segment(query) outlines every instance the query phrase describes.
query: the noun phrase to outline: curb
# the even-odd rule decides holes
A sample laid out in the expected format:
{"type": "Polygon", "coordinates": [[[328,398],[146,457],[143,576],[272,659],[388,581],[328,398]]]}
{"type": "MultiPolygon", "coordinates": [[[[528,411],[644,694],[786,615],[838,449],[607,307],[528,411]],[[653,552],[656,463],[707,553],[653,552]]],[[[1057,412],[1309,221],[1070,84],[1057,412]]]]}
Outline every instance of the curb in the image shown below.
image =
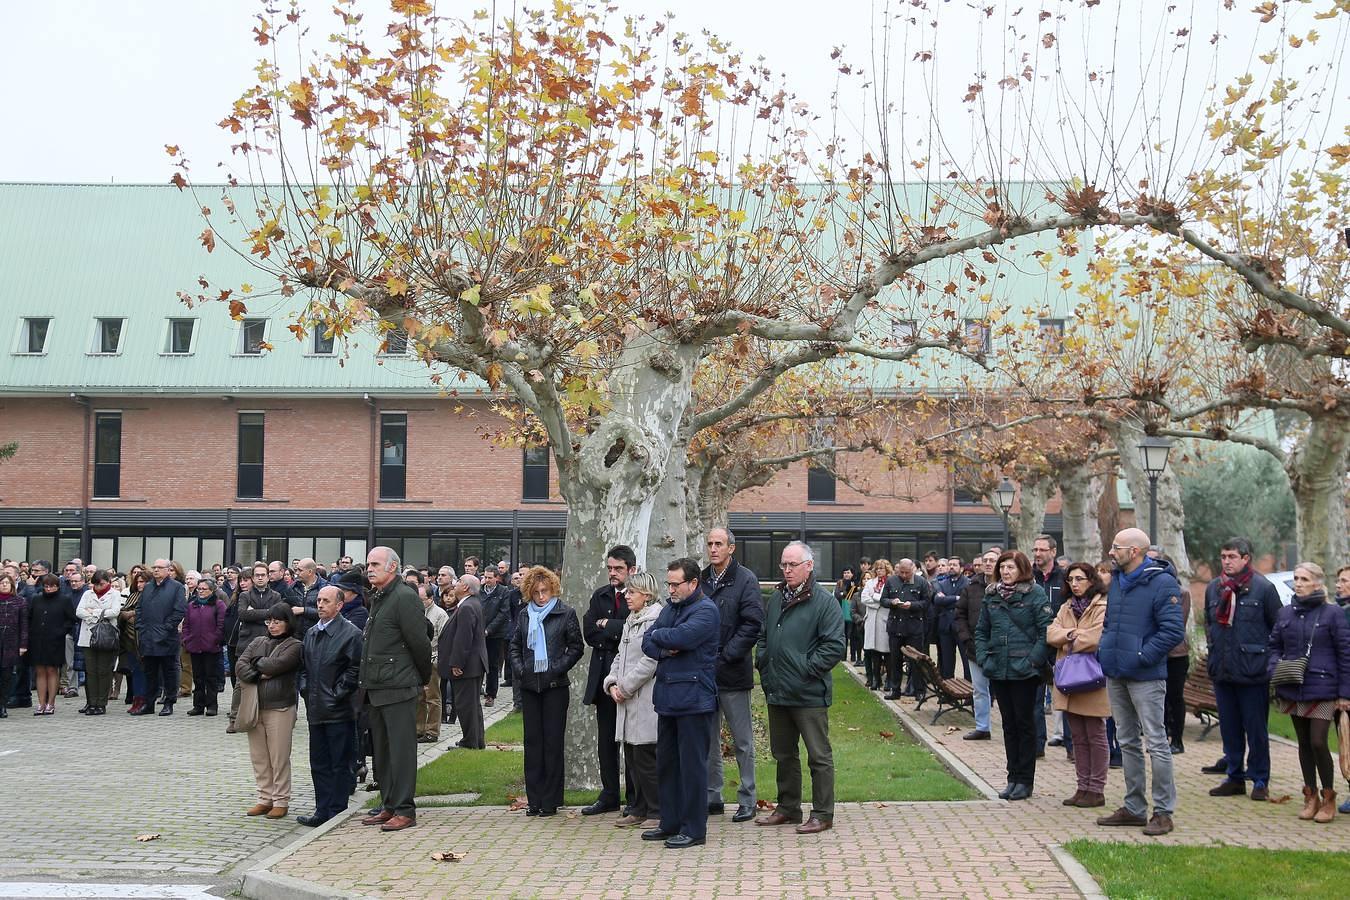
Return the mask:
{"type": "Polygon", "coordinates": [[[1052,857],[1082,896],[1087,900],[1108,900],[1107,896],[1085,867],[1060,845],[1056,844],[1049,844],[1048,849],[1052,857]]]}
{"type": "Polygon", "coordinates": [[[246,873],[241,887],[242,895],[253,900],[329,900],[329,898],[341,898],[341,900],[364,900],[365,895],[338,890],[299,879],[262,870],[256,870],[246,873]]]}
{"type": "MultiPolygon", "coordinates": [[[[941,744],[906,710],[896,702],[878,696],[878,701],[891,710],[911,736],[942,761],[955,777],[980,793],[985,800],[1004,802],[998,796],[998,791],[983,779],[972,769],[951,751],[941,744]]],[[[864,678],[851,666],[845,665],[846,670],[856,682],[865,687],[864,678]]],[[[874,696],[873,692],[867,691],[874,696]]]]}

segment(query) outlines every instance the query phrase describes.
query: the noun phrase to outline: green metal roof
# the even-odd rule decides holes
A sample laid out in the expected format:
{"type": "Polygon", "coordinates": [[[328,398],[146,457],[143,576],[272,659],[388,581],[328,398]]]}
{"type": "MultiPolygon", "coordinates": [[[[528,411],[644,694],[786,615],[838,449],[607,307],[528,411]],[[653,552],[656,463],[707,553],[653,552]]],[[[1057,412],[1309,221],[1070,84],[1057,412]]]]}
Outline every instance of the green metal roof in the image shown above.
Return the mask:
{"type": "MultiPolygon", "coordinates": [[[[270,288],[247,262],[220,245],[209,255],[196,238],[204,227],[194,196],[169,185],[0,184],[0,369],[0,394],[83,393],[178,393],[351,395],[360,393],[438,395],[427,367],[417,359],[375,355],[379,342],[373,333],[352,339],[346,355],[314,356],[286,328],[306,298],[248,297],[249,317],[269,318],[268,339],[275,349],[256,356],[242,355],[240,324],[230,319],[226,303],[212,302],[189,309],[177,298],[177,291],[196,292],[199,274],[218,287],[234,287],[251,280],[262,294],[270,288]],[[193,353],[166,355],[167,319],[197,318],[193,353]],[[92,354],[98,317],[126,318],[119,354],[92,354]],[[44,355],[18,353],[26,317],[52,318],[44,355]]],[[[456,372],[445,385],[467,395],[485,389],[477,379],[460,383],[456,372]]]]}

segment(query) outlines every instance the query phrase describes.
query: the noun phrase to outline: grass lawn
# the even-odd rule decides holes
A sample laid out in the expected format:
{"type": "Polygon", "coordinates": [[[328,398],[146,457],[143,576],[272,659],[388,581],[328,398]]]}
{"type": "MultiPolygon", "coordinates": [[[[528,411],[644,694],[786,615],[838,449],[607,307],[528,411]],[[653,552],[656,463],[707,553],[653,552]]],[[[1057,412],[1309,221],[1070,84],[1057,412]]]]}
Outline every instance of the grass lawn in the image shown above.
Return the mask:
{"type": "MultiPolygon", "coordinates": [[[[1273,704],[1268,714],[1268,729],[1270,734],[1277,735],[1293,741],[1297,740],[1291,720],[1289,716],[1279,712],[1273,704]]],[[[1329,745],[1333,754],[1337,753],[1339,748],[1337,732],[1334,722],[1329,734],[1329,745]]]]}
{"type": "Polygon", "coordinates": [[[1326,897],[1343,896],[1350,881],[1350,854],[1307,851],[1276,851],[1226,846],[1195,847],[1123,844],[1080,840],[1067,843],[1064,847],[1090,871],[1108,897],[1138,900],[1189,898],[1220,898],[1234,900],[1276,897],[1326,897]]]}
{"type": "MultiPolygon", "coordinates": [[[[831,737],[836,769],[836,799],[842,802],[973,799],[976,792],[950,774],[934,756],[908,736],[892,713],[839,667],[834,673],[834,701],[830,715],[831,737]]],[[[470,805],[507,805],[509,796],[523,795],[523,751],[491,749],[492,743],[518,745],[524,741],[520,714],[512,713],[486,730],[488,750],[480,752],[451,751],[418,770],[417,796],[479,792],[479,799],[470,805]]],[[[776,794],[775,766],[768,750],[766,711],[762,693],[757,687],[752,694],[752,713],[755,721],[757,786],[760,797],[772,800],[776,794]]],[[[733,756],[723,758],[727,801],[735,802],[738,773],[733,756]]],[[[595,791],[566,791],[567,805],[583,805],[594,800],[595,791]]],[[[804,792],[809,800],[810,784],[803,747],[801,753],[804,792]]],[[[594,715],[586,708],[581,715],[594,715]]]]}

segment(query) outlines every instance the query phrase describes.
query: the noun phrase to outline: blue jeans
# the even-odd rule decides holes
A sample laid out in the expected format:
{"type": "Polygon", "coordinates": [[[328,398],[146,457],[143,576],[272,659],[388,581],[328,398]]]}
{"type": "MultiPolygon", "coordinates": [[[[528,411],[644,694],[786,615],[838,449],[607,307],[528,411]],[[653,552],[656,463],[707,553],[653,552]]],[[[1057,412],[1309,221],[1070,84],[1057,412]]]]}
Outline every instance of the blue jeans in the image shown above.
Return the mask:
{"type": "Polygon", "coordinates": [[[990,729],[990,717],[992,702],[988,679],[972,656],[967,661],[974,693],[973,705],[976,730],[988,733],[990,729]]]}
{"type": "Polygon", "coordinates": [[[1270,758],[1268,728],[1268,684],[1249,685],[1215,681],[1214,688],[1228,781],[1244,782],[1249,779],[1256,785],[1267,785],[1270,775],[1270,758]]]}

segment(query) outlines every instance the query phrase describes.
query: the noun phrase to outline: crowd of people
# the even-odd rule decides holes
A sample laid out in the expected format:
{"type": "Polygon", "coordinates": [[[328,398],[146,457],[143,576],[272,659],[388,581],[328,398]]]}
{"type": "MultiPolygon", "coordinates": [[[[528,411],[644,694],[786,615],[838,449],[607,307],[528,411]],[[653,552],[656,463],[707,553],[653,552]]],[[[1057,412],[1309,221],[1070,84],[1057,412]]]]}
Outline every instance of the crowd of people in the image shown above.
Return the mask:
{"type": "MultiPolygon", "coordinates": [[[[120,696],[131,716],[172,716],[177,700],[190,698],[189,716],[217,717],[228,676],[227,733],[247,732],[258,797],[248,815],[286,818],[291,804],[291,738],[304,700],[316,810],[298,821],[315,826],[343,812],[359,781],[370,775],[381,804],[362,822],[392,832],[415,825],[416,743],[438,741],[442,724],[459,721],[461,749],[484,749],[484,713],[505,686],[523,719],[527,816],[552,817],[563,803],[564,742],[573,669],[591,646],[582,698],[594,710],[602,790],[582,815],[616,814],[616,827],[647,826],[641,836],[677,849],[704,843],[708,815],[724,815],[721,724],[729,730],[740,777],[732,820],[814,834],[833,827],[834,771],[828,724],[833,666],[846,658],[864,671],[868,687],[891,698],[924,696],[930,688],[903,652],[936,650],[939,676],[952,679],[959,659],[974,692],[972,741],[991,739],[991,709],[1000,710],[1009,801],[1030,798],[1046,746],[1062,746],[1074,763],[1078,787],[1065,806],[1103,807],[1109,768],[1123,769],[1124,804],[1097,824],[1140,827],[1150,836],[1171,832],[1175,810],[1174,756],[1183,752],[1190,602],[1168,560],[1138,528],[1121,531],[1101,564],[1057,559],[1054,538],[1038,536],[1032,554],[992,547],[967,569],[961,559],[869,560],[845,569],[832,590],[817,581],[810,546],[794,541],[781,553],[781,580],[765,600],[756,574],[734,559],[735,535],[724,527],[707,534],[707,565],[683,557],[669,562],[664,586],[621,544],[606,554],[607,579],[580,613],[563,600],[559,576],[548,568],[464,561],[463,570],[404,568],[393,549],[377,546],[360,565],[347,556],[327,568],[309,559],[187,571],[170,559],[132,567],[125,575],[70,560],[58,575],[45,560],[0,563],[0,719],[15,707],[53,716],[56,696],[86,695],[79,713],[97,718],[120,696]],[[750,696],[756,668],[767,703],[770,750],[777,766],[777,806],[758,818],[750,696]],[[800,744],[806,745],[813,809],[803,818],[800,744]],[[1061,715],[1047,728],[1046,704],[1061,715]],[[1151,812],[1145,753],[1152,768],[1151,812]]],[[[1297,735],[1304,801],[1300,819],[1329,823],[1338,811],[1329,733],[1338,715],[1350,715],[1350,565],[1337,572],[1335,602],[1328,599],[1323,569],[1307,561],[1294,568],[1294,602],[1283,606],[1273,585],[1253,569],[1250,542],[1234,537],[1221,549],[1221,574],[1205,590],[1206,663],[1215,695],[1224,756],[1202,771],[1225,776],[1210,794],[1268,800],[1271,773],[1267,719],[1271,693],[1297,735]]]]}
{"type": "MultiPolygon", "coordinates": [[[[943,678],[954,677],[958,655],[972,688],[975,726],[963,739],[990,740],[990,710],[999,708],[1007,766],[1006,800],[1025,800],[1034,790],[1036,763],[1048,746],[1063,746],[1076,769],[1077,789],[1065,806],[1103,807],[1109,769],[1123,769],[1125,805],[1097,821],[1103,826],[1139,826],[1153,836],[1171,831],[1176,800],[1172,758],[1184,752],[1185,697],[1191,652],[1186,636],[1191,604],[1166,556],[1137,528],[1118,533],[1107,560],[1095,563],[1057,558],[1054,537],[1040,534],[1033,546],[1033,560],[1016,550],[989,549],[968,568],[961,559],[927,555],[921,570],[912,560],[867,560],[844,570],[835,591],[849,625],[850,660],[865,673],[868,687],[893,699],[926,694],[922,678],[905,660],[902,648],[937,649],[937,666],[943,678]],[[1146,794],[1145,750],[1152,767],[1152,816],[1146,794]],[[1056,713],[1057,734],[1049,731],[1044,713],[1048,703],[1056,713]]],[[[1220,553],[1221,574],[1207,586],[1205,597],[1206,666],[1215,694],[1224,757],[1201,772],[1225,776],[1210,795],[1270,798],[1269,710],[1272,693],[1278,711],[1290,716],[1298,743],[1304,802],[1299,818],[1327,824],[1337,813],[1334,771],[1328,736],[1338,715],[1350,715],[1350,565],[1337,572],[1335,601],[1329,600],[1324,571],[1312,562],[1295,567],[1293,603],[1283,605],[1274,584],[1253,569],[1251,542],[1233,537],[1220,553]]]]}

